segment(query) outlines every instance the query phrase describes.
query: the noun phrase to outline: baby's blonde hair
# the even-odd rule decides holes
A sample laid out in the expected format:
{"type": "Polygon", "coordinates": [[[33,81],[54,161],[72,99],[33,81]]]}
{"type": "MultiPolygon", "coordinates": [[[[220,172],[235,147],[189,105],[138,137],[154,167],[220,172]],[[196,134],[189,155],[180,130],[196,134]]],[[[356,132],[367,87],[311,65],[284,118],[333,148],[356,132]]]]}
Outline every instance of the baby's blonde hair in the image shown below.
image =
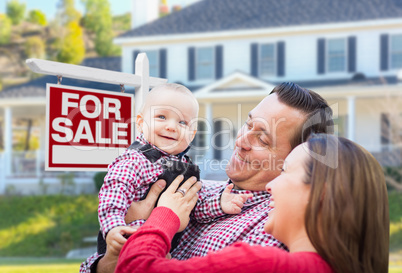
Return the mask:
{"type": "Polygon", "coordinates": [[[197,109],[197,116],[198,114],[199,105],[197,100],[191,91],[183,85],[174,83],[165,83],[167,84],[162,84],[155,87],[151,89],[147,95],[143,104],[140,110],[140,113],[144,113],[144,110],[147,109],[152,101],[152,98],[158,94],[160,92],[169,92],[169,91],[173,92],[177,92],[187,96],[191,98],[194,102],[194,104],[197,109]]]}

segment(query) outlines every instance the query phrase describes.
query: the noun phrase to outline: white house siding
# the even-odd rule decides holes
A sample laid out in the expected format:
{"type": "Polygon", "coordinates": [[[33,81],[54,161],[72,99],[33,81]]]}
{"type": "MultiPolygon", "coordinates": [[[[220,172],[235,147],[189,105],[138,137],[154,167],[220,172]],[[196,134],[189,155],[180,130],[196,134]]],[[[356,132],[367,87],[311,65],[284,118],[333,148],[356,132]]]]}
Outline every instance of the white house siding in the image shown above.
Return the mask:
{"type": "Polygon", "coordinates": [[[223,45],[223,77],[237,70],[241,70],[246,73],[250,73],[250,44],[255,43],[276,43],[281,40],[285,42],[285,77],[270,76],[264,79],[274,82],[291,80],[292,81],[322,80],[333,79],[349,79],[357,72],[363,73],[368,77],[395,75],[396,70],[389,70],[385,72],[380,71],[380,35],[386,33],[391,35],[396,34],[402,34],[402,20],[391,20],[388,25],[375,22],[369,22],[357,23],[355,27],[350,24],[345,27],[341,24],[323,25],[318,29],[314,27],[307,31],[306,26],[286,28],[280,33],[280,29],[267,29],[259,35],[247,35],[241,32],[228,32],[222,32],[222,38],[209,38],[207,33],[204,39],[191,40],[191,36],[183,35],[179,36],[171,35],[169,40],[161,38],[160,44],[145,41],[137,45],[131,43],[123,46],[123,71],[132,73],[132,56],[134,50],[151,50],[163,48],[167,48],[167,74],[170,82],[178,81],[188,85],[203,85],[211,83],[216,79],[189,82],[187,76],[188,66],[187,51],[190,46],[199,47],[223,45]],[[326,39],[341,38],[347,39],[350,36],[356,36],[356,72],[349,73],[346,68],[345,72],[317,74],[317,39],[322,38],[326,39]]]}

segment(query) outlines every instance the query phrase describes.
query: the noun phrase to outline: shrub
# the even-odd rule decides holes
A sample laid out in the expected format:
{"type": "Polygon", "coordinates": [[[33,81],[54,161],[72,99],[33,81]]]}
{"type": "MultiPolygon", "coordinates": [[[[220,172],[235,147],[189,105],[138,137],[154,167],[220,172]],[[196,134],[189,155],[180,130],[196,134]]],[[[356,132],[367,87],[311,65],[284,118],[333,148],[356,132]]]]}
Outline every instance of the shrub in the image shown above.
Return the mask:
{"type": "Polygon", "coordinates": [[[96,189],[99,191],[103,184],[105,175],[108,173],[106,172],[99,172],[94,175],[94,181],[96,189]]]}

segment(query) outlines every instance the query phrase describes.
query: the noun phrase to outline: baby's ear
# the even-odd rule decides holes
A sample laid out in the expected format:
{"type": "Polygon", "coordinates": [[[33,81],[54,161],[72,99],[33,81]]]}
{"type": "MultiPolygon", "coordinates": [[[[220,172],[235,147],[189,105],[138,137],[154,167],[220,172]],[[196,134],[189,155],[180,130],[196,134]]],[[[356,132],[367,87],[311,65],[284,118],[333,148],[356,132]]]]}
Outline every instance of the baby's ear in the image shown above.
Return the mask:
{"type": "Polygon", "coordinates": [[[144,118],[142,113],[138,113],[136,117],[136,123],[137,129],[139,133],[143,133],[143,128],[144,118]]]}
{"type": "Polygon", "coordinates": [[[193,129],[195,130],[190,130],[189,133],[190,137],[190,141],[191,143],[194,139],[197,131],[197,129],[193,129]]]}

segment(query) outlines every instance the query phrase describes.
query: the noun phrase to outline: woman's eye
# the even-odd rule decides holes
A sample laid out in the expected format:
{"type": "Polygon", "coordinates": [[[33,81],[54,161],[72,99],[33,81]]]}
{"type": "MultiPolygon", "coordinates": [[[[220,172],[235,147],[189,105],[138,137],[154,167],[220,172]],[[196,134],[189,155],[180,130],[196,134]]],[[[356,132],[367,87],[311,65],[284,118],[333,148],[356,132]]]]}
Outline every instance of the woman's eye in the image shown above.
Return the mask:
{"type": "Polygon", "coordinates": [[[166,119],[164,115],[158,115],[157,118],[162,119],[166,119]]]}
{"type": "Polygon", "coordinates": [[[187,125],[187,122],[185,121],[180,121],[179,123],[183,125],[187,125]]]}
{"type": "Polygon", "coordinates": [[[251,129],[252,127],[250,123],[246,122],[245,121],[245,125],[246,125],[248,129],[251,129]]]}

